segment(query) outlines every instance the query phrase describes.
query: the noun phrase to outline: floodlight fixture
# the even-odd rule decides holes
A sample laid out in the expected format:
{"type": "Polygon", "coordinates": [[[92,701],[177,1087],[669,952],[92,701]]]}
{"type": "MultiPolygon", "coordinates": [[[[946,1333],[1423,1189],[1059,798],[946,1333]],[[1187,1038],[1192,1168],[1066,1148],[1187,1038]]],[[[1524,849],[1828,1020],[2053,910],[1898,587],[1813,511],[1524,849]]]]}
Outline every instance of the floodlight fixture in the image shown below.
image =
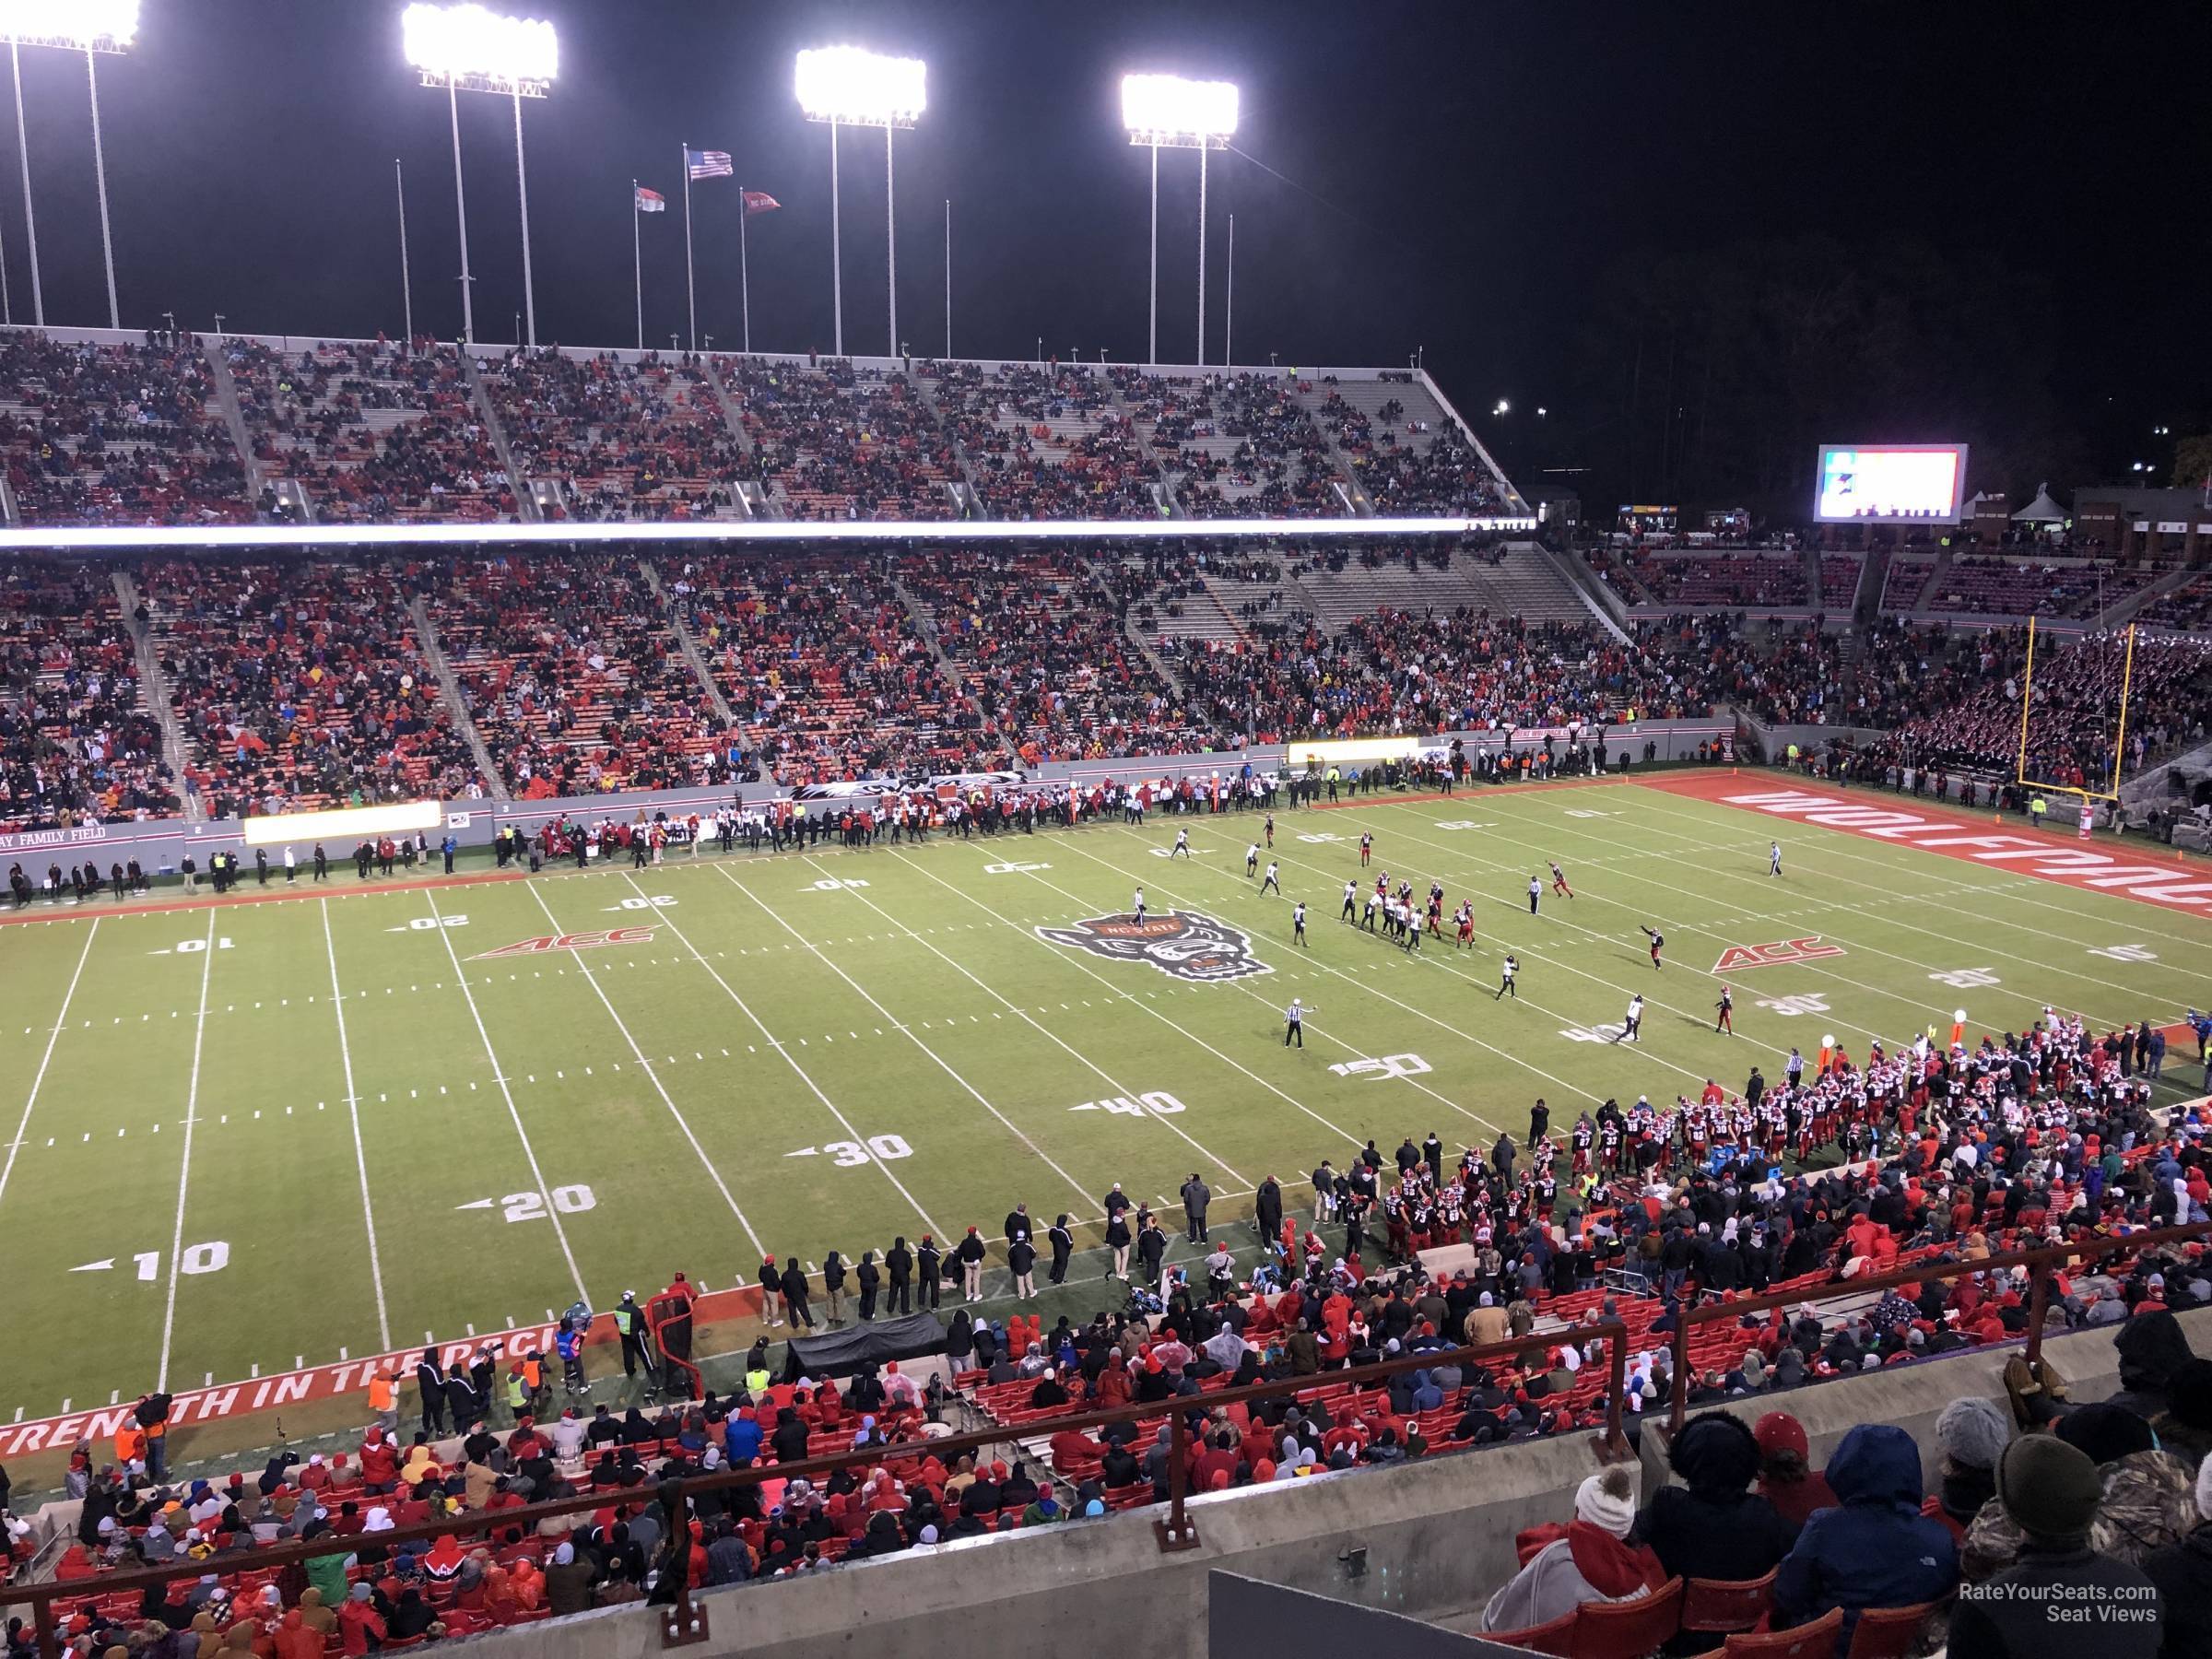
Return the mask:
{"type": "Polygon", "coordinates": [[[912,127],[926,106],[926,68],[922,60],[887,56],[858,47],[847,45],[801,51],[796,57],[795,94],[808,120],[849,125],[912,127]]]}
{"type": "Polygon", "coordinates": [[[553,24],[546,20],[500,16],[472,1],[447,6],[422,3],[408,6],[401,19],[406,60],[421,73],[423,85],[534,98],[545,96],[558,72],[558,41],[553,24]]]}
{"type": "Polygon", "coordinates": [[[473,342],[473,277],[469,269],[457,106],[457,91],[464,89],[509,97],[512,100],[521,222],[525,321],[524,343],[535,348],[534,283],[522,111],[523,99],[545,97],[559,70],[557,30],[547,20],[500,16],[470,0],[465,4],[443,6],[420,3],[408,6],[401,19],[406,58],[420,74],[423,86],[448,90],[460,236],[464,342],[473,342]]]}
{"type": "Polygon", "coordinates": [[[912,127],[926,106],[926,66],[921,60],[889,56],[850,44],[800,51],[795,58],[794,92],[806,118],[830,126],[832,227],[833,352],[843,356],[841,316],[841,231],[839,201],[838,128],[841,125],[881,127],[885,133],[887,196],[887,265],[888,276],[888,356],[900,356],[896,301],[896,223],[893,133],[912,127]]]}
{"type": "Polygon", "coordinates": [[[1240,94],[1235,82],[1194,80],[1172,75],[1126,74],[1122,82],[1123,116],[1132,145],[1150,149],[1151,201],[1150,316],[1147,361],[1157,365],[1159,204],[1159,156],[1161,148],[1194,148],[1199,152],[1198,321],[1195,363],[1204,366],[1206,225],[1208,150],[1225,149],[1238,127],[1240,94]]]}
{"type": "Polygon", "coordinates": [[[135,40],[140,8],[139,0],[0,0],[0,38],[12,45],[29,45],[118,54],[129,48],[135,40]]]}
{"type": "Polygon", "coordinates": [[[124,53],[135,40],[140,0],[0,0],[0,39],[10,45],[35,318],[42,326],[44,318],[20,80],[19,52],[24,45],[81,51],[85,54],[111,328],[120,329],[120,323],[97,82],[97,55],[124,53]]]}
{"type": "Polygon", "coordinates": [[[1135,74],[1124,76],[1122,84],[1123,116],[1134,145],[1162,147],[1225,148],[1238,128],[1240,94],[1235,82],[1194,80],[1172,75],[1135,74]]]}

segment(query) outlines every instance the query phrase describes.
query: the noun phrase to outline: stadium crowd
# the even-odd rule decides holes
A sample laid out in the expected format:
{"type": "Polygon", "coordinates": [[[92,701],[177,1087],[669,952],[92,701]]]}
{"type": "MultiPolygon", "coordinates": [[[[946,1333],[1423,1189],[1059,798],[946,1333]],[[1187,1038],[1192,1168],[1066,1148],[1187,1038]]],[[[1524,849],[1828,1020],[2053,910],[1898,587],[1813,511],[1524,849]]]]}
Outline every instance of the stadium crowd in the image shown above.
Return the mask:
{"type": "MultiPolygon", "coordinates": [[[[165,1397],[147,1396],[104,1449],[79,1443],[66,1480],[84,1507],[57,1575],[85,1591],[65,1612],[98,1641],[124,1639],[137,1620],[282,1658],[400,1645],[637,1599],[679,1572],[694,1587],[782,1577],[996,1531],[1048,1526],[1165,1500],[1171,1487],[1170,1416],[1188,1429],[1182,1485],[1204,1493],[1597,1429],[1613,1403],[1601,1320],[1625,1324],[1625,1426],[1679,1403],[1695,1413],[1666,1452],[1680,1482],[1639,1500],[1623,1467],[1585,1480],[1570,1516],[1521,1535],[1521,1570],[1488,1602],[1487,1629],[1515,1631],[1642,1597],[1671,1618],[1683,1580],[1725,1580],[1758,1592],[1743,1620],[1849,1633],[1859,1618],[1951,1619],[1955,1644],[2009,1617],[1979,1585],[2052,1581],[2157,1584],[2166,1621],[2205,1618],[2188,1601],[2212,1525],[2212,1363],[2194,1356],[2174,1313],[2212,1303],[2203,1246],[2170,1247],[2055,1276],[2046,1329],[2109,1329],[2117,1342],[2122,1394],[2081,1406],[2016,1351],[2001,1399],[1960,1398],[1939,1419],[1940,1480],[1924,1488],[1919,1453],[1901,1429],[1856,1428],[1817,1471],[1804,1429],[1785,1408],[1744,1418],[1696,1409],[2017,1341],[2029,1327],[2023,1269],[1971,1272],[1834,1300],[1853,1281],[1973,1263],[2021,1246],[2207,1218],[2212,1167],[2194,1112],[2161,1129],[2147,1112],[2166,1035],[2147,1023],[2104,1033],[2053,1012],[2028,1030],[1794,1057],[1778,1080],[1584,1114],[1560,1127],[1538,1100],[1524,1140],[1453,1150],[1435,1134],[1314,1168],[1303,1200],[1268,1175],[1245,1224],[1221,1226],[1195,1173],[1171,1219],[1114,1187],[1101,1197],[1105,1244],[1128,1302],[1087,1320],[984,1316],[980,1268],[1002,1258],[1018,1294],[1071,1272],[1070,1218],[1045,1229],[1016,1205],[998,1240],[902,1238],[810,1274],[770,1256],[759,1265],[763,1331],[732,1390],[623,1413],[580,1404],[569,1328],[555,1363],[538,1351],[416,1366],[418,1430],[403,1441],[400,1368],[369,1382],[373,1424],[352,1454],[273,1457],[224,1481],[165,1479],[165,1397]],[[953,1400],[887,1363],[839,1379],[771,1365],[771,1335],[947,1304],[951,1392],[1007,1433],[1004,1453],[935,1458],[922,1437],[953,1400]],[[848,1455],[836,1473],[710,1491],[674,1535],[655,1478],[848,1455]],[[1772,1289],[1806,1301],[1698,1325],[1679,1375],[1669,1347],[1687,1312],[1772,1289]],[[102,1597],[100,1576],[138,1563],[199,1567],[144,1596],[102,1597]],[[499,1523],[501,1509],[591,1492],[597,1509],[524,1529],[499,1523]],[[255,1569],[257,1547],[324,1537],[347,1547],[302,1568],[255,1569]],[[1289,1394],[1222,1407],[1206,1397],[1244,1382],[1311,1381],[1289,1394]],[[1093,1434],[1056,1421],[1116,1405],[1141,1414],[1093,1434]],[[434,1540],[380,1545],[379,1533],[451,1519],[434,1540]],[[1408,1362],[1379,1383],[1335,1374],[1389,1359],[1408,1362]],[[1519,1348],[1508,1360],[1465,1361],[1461,1346],[1519,1348]],[[1172,1259],[1171,1227],[1203,1253],[1172,1259]]],[[[623,1351],[657,1377],[649,1340],[623,1351]]]]}
{"type": "Polygon", "coordinates": [[[703,359],[687,357],[671,365],[653,353],[629,363],[610,353],[582,359],[551,347],[533,351],[517,347],[483,379],[518,469],[528,478],[553,480],[559,491],[559,517],[582,521],[654,521],[730,516],[736,509],[735,483],[744,469],[743,456],[723,416],[703,359]]]}
{"type": "Polygon", "coordinates": [[[100,345],[64,343],[29,330],[9,330],[0,341],[0,448],[21,520],[36,525],[134,524],[182,526],[246,521],[253,515],[244,468],[215,400],[211,371],[197,339],[148,333],[144,343],[100,345]]]}
{"type": "Polygon", "coordinates": [[[482,787],[467,741],[455,728],[415,633],[406,603],[421,573],[414,560],[355,566],[297,557],[281,563],[156,560],[138,568],[140,590],[155,650],[185,744],[186,783],[218,817],[321,808],[379,800],[479,794],[482,787]]]}
{"type": "Polygon", "coordinates": [[[0,831],[46,830],[174,814],[181,804],[158,724],[144,697],[135,645],[110,577],[99,567],[21,557],[0,570],[0,831]]]}
{"type": "Polygon", "coordinates": [[[291,356],[249,339],[226,342],[225,352],[255,459],[266,475],[300,483],[318,524],[388,523],[408,521],[487,522],[515,517],[514,496],[488,430],[478,417],[462,362],[454,348],[425,338],[400,345],[381,337],[370,342],[320,342],[291,356]]]}

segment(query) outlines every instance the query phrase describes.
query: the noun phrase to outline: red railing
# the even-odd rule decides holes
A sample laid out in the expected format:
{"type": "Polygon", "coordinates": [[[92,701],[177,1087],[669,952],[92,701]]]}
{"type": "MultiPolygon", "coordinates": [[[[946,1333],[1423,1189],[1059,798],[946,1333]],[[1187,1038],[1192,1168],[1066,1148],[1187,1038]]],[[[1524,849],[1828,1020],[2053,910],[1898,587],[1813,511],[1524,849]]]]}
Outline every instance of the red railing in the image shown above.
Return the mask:
{"type": "MultiPolygon", "coordinates": [[[[1207,1411],[1347,1384],[1357,1388],[1450,1361],[1465,1367],[1507,1361],[1557,1341],[1561,1333],[1541,1333],[1495,1344],[1431,1350],[1378,1363],[1173,1399],[1087,1412],[888,1446],[663,1481],[656,1491],[670,1519],[656,1565],[661,1574],[650,1600],[662,1606],[663,1645],[678,1646],[706,1639],[707,1609],[692,1598],[687,1579],[691,1495],[798,1477],[815,1477],[856,1465],[900,1465],[934,1456],[942,1462],[1047,1431],[1087,1430],[1125,1423],[1169,1423],[1168,1515],[1154,1524],[1163,1551],[1194,1548],[1199,1541],[1187,1508],[1188,1417],[1192,1410],[1207,1411]]],[[[262,1572],[359,1548],[363,1537],[332,1535],[175,1564],[107,1572],[84,1581],[0,1585],[0,1606],[30,1606],[41,1659],[61,1659],[55,1604],[130,1593],[216,1572],[262,1572]]],[[[388,1529],[368,1540],[382,1547],[452,1535],[474,1537],[517,1527],[531,1535],[542,1521],[600,1510],[619,1500],[594,1490],[574,1497],[388,1529]]],[[[1593,1452],[1605,1462],[1630,1456],[1622,1423],[1628,1330],[1617,1320],[1575,1326],[1574,1339],[1607,1343],[1606,1418],[1593,1452]]]]}
{"type": "Polygon", "coordinates": [[[1680,1433],[1686,1420],[1690,1389],[1689,1347],[1692,1329],[1782,1308],[1877,1294],[1889,1289],[2025,1267],[2032,1281],[2025,1356],[2032,1362],[2039,1359],[2053,1271],[2067,1264],[2114,1253],[2136,1253],[2170,1243],[2202,1241],[2212,1236],[2212,1223],[2194,1223],[1949,1263],[1929,1262],[1881,1275],[1841,1279],[1816,1288],[1772,1292],[1709,1302],[1681,1311],[1673,1338],[1675,1385],[1669,1433],[1680,1433]]]}

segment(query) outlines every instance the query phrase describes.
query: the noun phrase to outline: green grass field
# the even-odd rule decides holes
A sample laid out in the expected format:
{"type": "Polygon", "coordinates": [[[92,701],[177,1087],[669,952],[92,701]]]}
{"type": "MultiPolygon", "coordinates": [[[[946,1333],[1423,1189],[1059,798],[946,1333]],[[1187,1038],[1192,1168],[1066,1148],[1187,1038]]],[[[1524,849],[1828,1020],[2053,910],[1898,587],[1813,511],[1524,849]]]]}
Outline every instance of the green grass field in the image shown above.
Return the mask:
{"type": "MultiPolygon", "coordinates": [[[[1288,902],[1257,897],[1242,868],[1256,814],[853,852],[713,856],[494,884],[357,893],[349,865],[314,899],[99,916],[97,905],[1,930],[0,1128],[19,1123],[0,1182],[0,1261],[12,1331],[0,1419],[280,1370],[538,1319],[584,1295],[600,1309],[682,1268],[710,1289],[750,1277],[763,1249],[813,1262],[929,1231],[995,1233],[1014,1201],[1090,1222],[1110,1182],[1159,1203],[1198,1170],[1229,1214],[1271,1172],[1299,1203],[1314,1162],[1409,1134],[1483,1146],[1546,1095],[1559,1126],[1606,1096],[1669,1098],[1715,1077],[1732,1088],[1833,1030],[1855,1055],[1969,1009],[1974,1028],[2018,1029],[2052,1003],[2103,1023],[2171,1018],[2205,994],[2212,924],[2143,904],[1626,783],[1278,814],[1283,889],[1311,905],[1310,950],[1291,947],[1288,902]],[[1124,913],[1139,881],[1154,912],[1199,912],[1247,935],[1263,971],[1207,983],[1050,941],[1036,930],[1124,913]],[[1362,831],[1376,836],[1376,866],[1477,900],[1477,950],[1406,953],[1336,920],[1362,831]],[[1735,974],[1738,1037],[1712,1035],[1713,967],[1724,949],[1817,935],[1843,954],[1735,974]],[[536,937],[620,928],[651,930],[631,943],[484,957],[536,937]],[[1558,858],[1578,894],[1527,915],[1526,881],[1558,858]],[[1651,998],[1641,1049],[1605,1041],[1636,989],[1651,998]],[[1295,994],[1311,1005],[1303,1052],[1282,1047],[1281,1006],[1295,994]],[[1521,959],[1520,998],[1492,999],[1505,949],[1521,959]],[[1667,934],[1667,968],[1653,971],[1639,924],[1667,934]],[[1164,858],[1179,824],[1191,828],[1194,859],[1164,858]],[[1780,834],[1788,874],[1767,877],[1767,841],[1780,834]]],[[[2190,1050],[2172,1055],[2168,1100],[2196,1080],[2190,1050]]]]}

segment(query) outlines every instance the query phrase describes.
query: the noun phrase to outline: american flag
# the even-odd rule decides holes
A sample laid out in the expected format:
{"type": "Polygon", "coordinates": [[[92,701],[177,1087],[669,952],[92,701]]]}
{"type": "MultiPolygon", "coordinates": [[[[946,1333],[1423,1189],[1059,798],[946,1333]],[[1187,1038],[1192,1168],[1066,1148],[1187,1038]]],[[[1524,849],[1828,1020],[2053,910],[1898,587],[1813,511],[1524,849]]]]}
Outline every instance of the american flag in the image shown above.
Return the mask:
{"type": "Polygon", "coordinates": [[[729,153],[717,150],[696,150],[686,148],[685,155],[689,179],[695,182],[716,177],[734,176],[734,169],[729,153]]]}

